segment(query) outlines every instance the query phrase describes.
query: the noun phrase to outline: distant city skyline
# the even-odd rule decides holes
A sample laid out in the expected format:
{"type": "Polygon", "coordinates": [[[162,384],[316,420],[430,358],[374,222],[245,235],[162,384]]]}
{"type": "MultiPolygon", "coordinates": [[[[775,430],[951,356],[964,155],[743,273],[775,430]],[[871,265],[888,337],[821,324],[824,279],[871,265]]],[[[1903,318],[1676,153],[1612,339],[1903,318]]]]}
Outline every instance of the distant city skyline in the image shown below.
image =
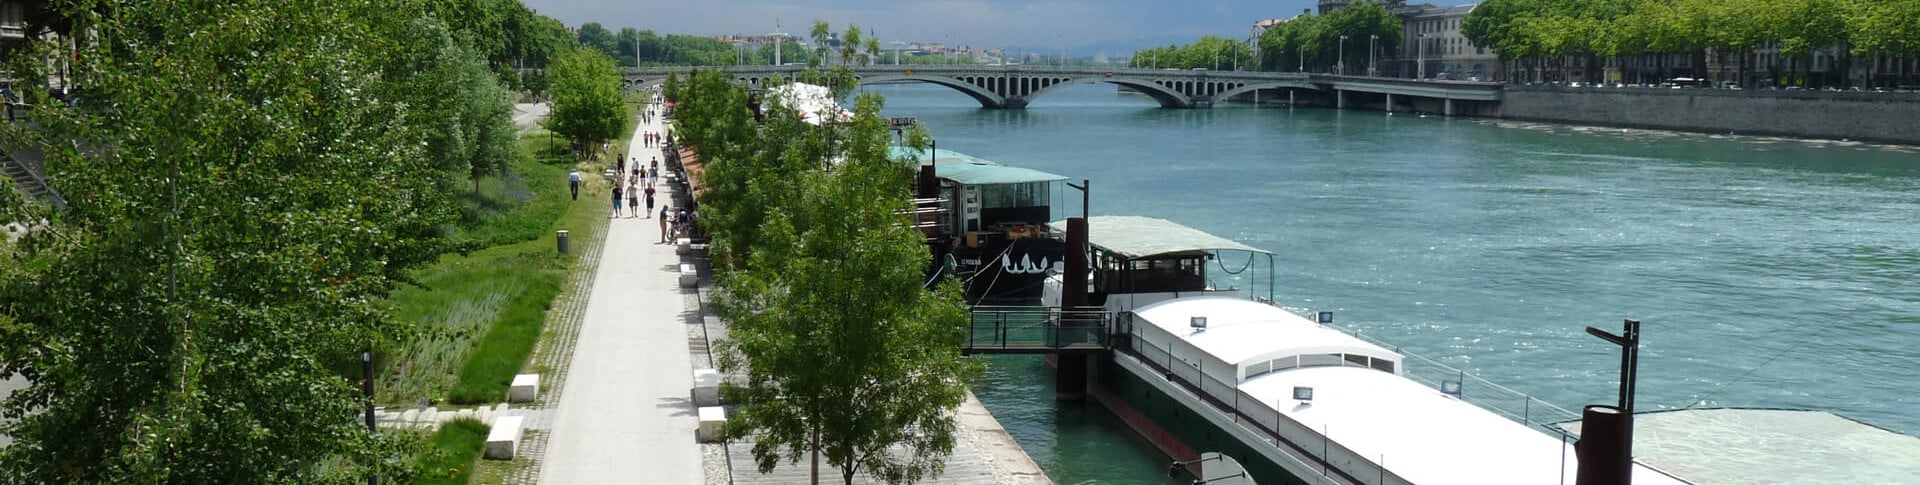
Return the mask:
{"type": "MultiPolygon", "coordinates": [[[[867,0],[832,0],[786,3],[749,0],[676,1],[648,0],[522,0],[528,7],[573,26],[595,21],[614,31],[627,26],[663,34],[722,35],[762,35],[775,31],[776,18],[784,32],[804,37],[815,19],[829,22],[837,33],[851,23],[871,32],[888,48],[893,41],[941,43],[991,49],[1007,47],[1029,50],[1064,50],[1072,54],[1125,53],[1140,48],[1190,42],[1207,34],[1244,39],[1256,19],[1290,17],[1317,6],[1317,0],[1179,2],[1139,0],[1088,1],[1084,0],[901,0],[886,2],[867,0]]],[[[1429,3],[1444,5],[1471,3],[1456,0],[1429,3]]]]}

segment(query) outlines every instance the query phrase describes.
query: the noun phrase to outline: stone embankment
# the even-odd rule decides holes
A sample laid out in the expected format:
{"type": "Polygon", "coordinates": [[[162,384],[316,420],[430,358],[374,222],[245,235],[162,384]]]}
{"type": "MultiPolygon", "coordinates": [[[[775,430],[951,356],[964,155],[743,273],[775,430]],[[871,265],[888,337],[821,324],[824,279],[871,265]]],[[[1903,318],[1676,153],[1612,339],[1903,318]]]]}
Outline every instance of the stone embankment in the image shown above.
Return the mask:
{"type": "Polygon", "coordinates": [[[1920,93],[1900,93],[1642,88],[1578,88],[1555,86],[1508,86],[1495,117],[1505,119],[1741,135],[1763,135],[1920,145],[1920,93]]]}

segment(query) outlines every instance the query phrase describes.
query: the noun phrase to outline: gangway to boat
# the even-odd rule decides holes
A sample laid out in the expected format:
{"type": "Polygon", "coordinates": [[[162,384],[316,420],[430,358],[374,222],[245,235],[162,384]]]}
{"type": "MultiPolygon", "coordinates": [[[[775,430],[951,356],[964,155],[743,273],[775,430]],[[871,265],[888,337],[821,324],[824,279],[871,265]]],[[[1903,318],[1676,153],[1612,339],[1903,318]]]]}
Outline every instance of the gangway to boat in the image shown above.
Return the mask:
{"type": "Polygon", "coordinates": [[[962,351],[967,354],[1048,354],[1101,352],[1107,349],[1113,314],[1096,307],[1069,309],[1035,306],[981,306],[972,308],[967,341],[962,351]]]}

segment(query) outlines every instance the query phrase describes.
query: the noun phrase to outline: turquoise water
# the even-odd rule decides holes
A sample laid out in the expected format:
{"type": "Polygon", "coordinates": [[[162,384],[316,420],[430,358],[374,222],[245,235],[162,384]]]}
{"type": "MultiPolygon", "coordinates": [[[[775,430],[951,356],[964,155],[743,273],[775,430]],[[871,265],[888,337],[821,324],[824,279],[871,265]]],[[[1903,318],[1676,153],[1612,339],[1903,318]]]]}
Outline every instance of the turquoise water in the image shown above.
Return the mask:
{"type": "MultiPolygon", "coordinates": [[[[1335,311],[1342,325],[1570,409],[1614,399],[1618,350],[1582,332],[1589,325],[1617,331],[1623,317],[1644,320],[1638,407],[1643,410],[1703,405],[1810,408],[1830,411],[1904,433],[1920,434],[1920,312],[1920,160],[1912,147],[1726,137],[1348,112],[1224,106],[1210,110],[1162,110],[1143,97],[1117,94],[1110,87],[1082,86],[1039,98],[1025,111],[983,111],[968,98],[939,86],[897,85],[869,88],[889,95],[888,115],[916,117],[933,131],[941,148],[1093,181],[1092,213],[1163,217],[1273,251],[1278,261],[1277,301],[1290,307],[1335,311]]],[[[1092,411],[1053,408],[1042,366],[996,357],[990,384],[1013,390],[979,389],[981,398],[1060,483],[1127,483],[1136,472],[1100,473],[1110,451],[1132,437],[1092,411]]]]}

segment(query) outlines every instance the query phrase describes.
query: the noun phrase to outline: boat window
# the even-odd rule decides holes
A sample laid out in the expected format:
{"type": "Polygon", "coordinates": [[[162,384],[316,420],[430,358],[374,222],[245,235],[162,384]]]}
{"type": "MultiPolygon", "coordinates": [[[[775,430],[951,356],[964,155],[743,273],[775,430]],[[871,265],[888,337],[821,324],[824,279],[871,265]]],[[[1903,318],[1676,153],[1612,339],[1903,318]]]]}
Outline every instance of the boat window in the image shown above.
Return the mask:
{"type": "Polygon", "coordinates": [[[1369,367],[1368,356],[1359,354],[1342,354],[1348,366],[1369,367]]]}
{"type": "Polygon", "coordinates": [[[1372,360],[1372,368],[1390,373],[1395,373],[1395,362],[1390,360],[1376,358],[1372,360]]]}
{"type": "Polygon", "coordinates": [[[1313,355],[1304,355],[1300,356],[1299,367],[1334,366],[1341,366],[1344,360],[1341,354],[1317,354],[1313,355]]]}
{"type": "Polygon", "coordinates": [[[1270,361],[1273,371],[1278,371],[1298,367],[1298,356],[1290,356],[1270,361]]]}
{"type": "Polygon", "coordinates": [[[1246,374],[1249,378],[1255,375],[1263,374],[1271,371],[1271,361],[1261,362],[1247,366],[1246,370],[1247,370],[1246,374]]]}

